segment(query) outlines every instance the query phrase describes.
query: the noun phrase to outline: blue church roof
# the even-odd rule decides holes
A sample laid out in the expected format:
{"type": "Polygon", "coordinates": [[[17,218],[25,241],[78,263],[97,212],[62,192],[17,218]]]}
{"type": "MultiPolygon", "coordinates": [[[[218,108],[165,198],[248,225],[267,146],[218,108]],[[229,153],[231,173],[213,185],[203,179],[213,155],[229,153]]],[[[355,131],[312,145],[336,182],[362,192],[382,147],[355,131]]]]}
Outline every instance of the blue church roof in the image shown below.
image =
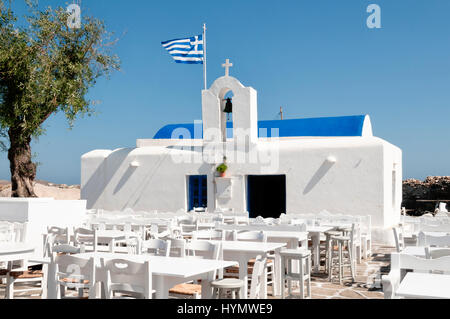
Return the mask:
{"type": "MultiPolygon", "coordinates": [[[[355,116],[330,117],[318,118],[296,119],[258,121],[258,134],[261,135],[260,129],[267,129],[267,137],[271,137],[271,129],[279,129],[279,137],[339,137],[362,136],[365,118],[365,115],[359,115],[355,116]]],[[[165,139],[178,138],[191,139],[189,138],[199,139],[203,138],[203,130],[201,124],[197,124],[196,128],[192,122],[191,124],[173,124],[162,127],[155,135],[153,139],[165,139]]],[[[227,136],[231,139],[233,123],[227,121],[227,136]]]]}

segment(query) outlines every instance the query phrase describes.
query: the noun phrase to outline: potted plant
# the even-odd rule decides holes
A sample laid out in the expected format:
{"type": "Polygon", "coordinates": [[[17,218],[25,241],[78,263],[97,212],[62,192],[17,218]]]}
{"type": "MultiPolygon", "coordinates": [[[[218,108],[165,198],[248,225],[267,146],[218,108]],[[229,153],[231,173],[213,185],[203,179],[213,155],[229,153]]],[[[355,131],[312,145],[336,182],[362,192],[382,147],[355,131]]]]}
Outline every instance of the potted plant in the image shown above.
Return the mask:
{"type": "Polygon", "coordinates": [[[228,168],[226,164],[224,163],[223,163],[217,167],[216,170],[220,175],[220,177],[225,177],[225,172],[226,172],[228,168]]]}

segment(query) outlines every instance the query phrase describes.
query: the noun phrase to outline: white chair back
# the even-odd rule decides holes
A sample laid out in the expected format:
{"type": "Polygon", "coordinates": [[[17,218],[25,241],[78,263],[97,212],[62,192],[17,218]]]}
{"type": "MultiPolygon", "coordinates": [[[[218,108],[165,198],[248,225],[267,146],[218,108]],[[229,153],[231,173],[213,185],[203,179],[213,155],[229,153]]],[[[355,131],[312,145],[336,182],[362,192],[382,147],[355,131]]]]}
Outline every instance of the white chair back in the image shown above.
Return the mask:
{"type": "Polygon", "coordinates": [[[434,249],[430,249],[430,247],[425,247],[425,254],[427,259],[435,259],[443,257],[450,256],[450,248],[434,249]]]}
{"type": "Polygon", "coordinates": [[[403,227],[404,226],[400,225],[396,227],[393,227],[393,231],[395,243],[396,245],[396,249],[398,253],[402,251],[405,247],[404,239],[403,234],[403,227]]]}
{"type": "Polygon", "coordinates": [[[0,243],[13,242],[14,234],[14,229],[12,224],[8,222],[0,222],[0,243]]]}
{"type": "Polygon", "coordinates": [[[431,225],[428,225],[421,223],[419,227],[420,228],[419,230],[423,232],[443,232],[450,233],[450,224],[431,225]]]}
{"type": "Polygon", "coordinates": [[[85,248],[84,244],[80,244],[78,247],[70,245],[71,244],[59,244],[58,240],[58,235],[52,234],[48,234],[45,236],[44,253],[44,257],[48,257],[53,256],[54,253],[61,254],[74,254],[83,253],[85,252],[85,248]]]}
{"type": "Polygon", "coordinates": [[[259,254],[256,258],[255,265],[254,263],[251,282],[250,293],[250,299],[259,299],[263,298],[262,294],[261,293],[262,289],[261,289],[264,282],[264,272],[266,261],[266,259],[263,259],[259,254]]]}
{"type": "Polygon", "coordinates": [[[190,257],[197,257],[205,259],[209,259],[218,260],[222,253],[222,247],[221,243],[213,243],[206,241],[192,241],[186,244],[186,255],[190,257]]]}
{"type": "Polygon", "coordinates": [[[263,232],[265,231],[249,231],[237,233],[239,232],[235,231],[233,233],[233,240],[238,241],[258,242],[267,242],[267,235],[263,232]]]}
{"type": "Polygon", "coordinates": [[[450,235],[442,235],[440,236],[436,235],[432,235],[422,232],[420,232],[418,238],[418,245],[420,246],[424,246],[445,247],[450,247],[450,235]]]}
{"type": "Polygon", "coordinates": [[[142,251],[143,253],[148,254],[155,256],[163,256],[168,257],[170,256],[171,246],[171,241],[168,240],[166,241],[158,239],[151,239],[149,240],[144,241],[141,243],[142,251]]]}
{"type": "Polygon", "coordinates": [[[396,298],[396,293],[405,273],[405,270],[409,270],[421,272],[440,272],[445,273],[450,271],[450,256],[447,256],[435,259],[426,259],[406,254],[398,253],[391,253],[391,269],[389,275],[382,276],[382,283],[385,299],[391,299],[396,298]]]}
{"type": "Polygon", "coordinates": [[[216,230],[197,230],[199,231],[194,231],[192,234],[192,240],[225,240],[225,233],[224,231],[216,230]]]}
{"type": "Polygon", "coordinates": [[[138,263],[122,259],[115,259],[107,261],[102,258],[100,263],[102,268],[107,274],[106,287],[106,298],[111,299],[115,297],[114,294],[115,291],[125,292],[134,294],[138,294],[139,298],[148,299],[152,299],[152,276],[150,268],[150,262],[138,263]]]}
{"type": "Polygon", "coordinates": [[[51,226],[47,227],[47,234],[50,235],[54,235],[55,237],[54,239],[56,243],[65,244],[69,244],[70,240],[69,228],[63,228],[54,226],[51,226]]]}
{"type": "Polygon", "coordinates": [[[184,258],[186,255],[186,240],[177,238],[170,238],[171,245],[170,256],[173,257],[179,257],[184,258]]]}
{"type": "Polygon", "coordinates": [[[416,271],[450,271],[450,256],[447,256],[435,259],[426,259],[406,254],[396,253],[391,253],[391,269],[395,269],[397,270],[404,269],[408,269],[416,271]]]}
{"type": "Polygon", "coordinates": [[[27,223],[13,223],[14,237],[14,242],[19,243],[24,243],[26,239],[27,231],[27,223]]]}
{"type": "Polygon", "coordinates": [[[74,242],[75,246],[79,246],[83,244],[87,247],[91,246],[93,251],[96,252],[98,247],[98,243],[97,230],[92,230],[84,228],[74,228],[74,242]]]}
{"type": "MultiPolygon", "coordinates": [[[[56,275],[55,282],[64,282],[67,287],[72,288],[84,288],[88,284],[90,297],[95,296],[95,292],[94,285],[96,281],[95,278],[95,256],[88,259],[81,258],[69,255],[58,255],[53,252],[52,258],[52,262],[55,266],[56,270],[56,275]]],[[[60,285],[57,285],[57,297],[61,299],[61,289],[60,285]]]]}
{"type": "Polygon", "coordinates": [[[306,224],[294,225],[289,225],[284,224],[280,225],[218,225],[215,229],[226,230],[232,230],[230,231],[236,230],[237,232],[250,231],[278,231],[301,232],[306,232],[307,230],[306,224]]]}

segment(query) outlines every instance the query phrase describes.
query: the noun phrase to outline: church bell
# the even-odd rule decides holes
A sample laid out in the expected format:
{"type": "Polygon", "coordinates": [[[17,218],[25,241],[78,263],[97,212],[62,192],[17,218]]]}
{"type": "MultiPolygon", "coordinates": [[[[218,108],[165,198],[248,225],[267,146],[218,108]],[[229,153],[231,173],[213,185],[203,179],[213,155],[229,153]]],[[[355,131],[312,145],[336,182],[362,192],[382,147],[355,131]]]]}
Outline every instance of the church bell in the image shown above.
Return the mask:
{"type": "Polygon", "coordinates": [[[232,102],[231,98],[227,98],[226,101],[227,101],[223,112],[228,114],[232,113],[232,102]]]}

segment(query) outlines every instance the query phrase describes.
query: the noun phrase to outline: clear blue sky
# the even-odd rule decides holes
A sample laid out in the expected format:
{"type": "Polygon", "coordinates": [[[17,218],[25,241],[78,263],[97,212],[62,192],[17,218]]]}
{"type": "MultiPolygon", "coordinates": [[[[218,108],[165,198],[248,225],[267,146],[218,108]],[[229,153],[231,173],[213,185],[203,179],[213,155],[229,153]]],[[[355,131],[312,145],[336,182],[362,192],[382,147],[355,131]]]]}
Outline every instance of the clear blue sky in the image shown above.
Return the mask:
{"type": "MultiPolygon", "coordinates": [[[[100,100],[97,116],[78,120],[71,131],[62,115],[53,116],[46,124],[47,134],[32,144],[40,164],[37,178],[59,183],[75,184],[80,182],[80,156],[93,149],[112,149],[135,146],[135,138],[151,138],[161,126],[170,123],[185,123],[201,118],[202,65],[176,65],[160,45],[161,41],[200,34],[203,21],[208,25],[208,84],[223,73],[222,64],[227,57],[234,63],[231,74],[258,91],[259,119],[275,119],[280,106],[284,107],[286,117],[291,118],[370,114],[375,134],[402,148],[404,153],[404,177],[422,179],[429,175],[450,175],[450,0],[413,1],[409,0],[319,0],[315,1],[297,0],[270,1],[262,0],[194,1],[102,0],[82,0],[82,12],[101,18],[121,38],[115,50],[122,59],[122,71],[114,74],[110,80],[102,80],[88,93],[93,100],[100,100]],[[368,29],[366,25],[366,7],[372,3],[380,4],[382,11],[382,29],[368,29]]],[[[0,178],[9,180],[9,166],[6,153],[1,153],[0,178]]],[[[40,0],[40,5],[66,5],[64,0],[40,0]]],[[[23,0],[16,0],[18,11],[23,11],[23,0]]]]}

